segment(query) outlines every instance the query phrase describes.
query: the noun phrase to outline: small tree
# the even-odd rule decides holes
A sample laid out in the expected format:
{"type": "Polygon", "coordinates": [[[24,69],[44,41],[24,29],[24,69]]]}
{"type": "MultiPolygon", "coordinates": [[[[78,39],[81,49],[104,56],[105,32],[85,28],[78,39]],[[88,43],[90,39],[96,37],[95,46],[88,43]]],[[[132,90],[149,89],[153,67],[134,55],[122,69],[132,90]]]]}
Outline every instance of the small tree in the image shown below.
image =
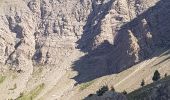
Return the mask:
{"type": "Polygon", "coordinates": [[[165,77],[167,77],[168,76],[166,72],[164,76],[165,77]]]}
{"type": "Polygon", "coordinates": [[[122,94],[127,95],[127,91],[124,90],[122,93],[122,94]]]}
{"type": "Polygon", "coordinates": [[[115,89],[112,85],[111,87],[111,91],[114,92],[115,92],[115,89]]]}
{"type": "Polygon", "coordinates": [[[144,78],[141,83],[142,88],[145,84],[144,78]]]}
{"type": "Polygon", "coordinates": [[[153,81],[157,81],[161,78],[160,75],[159,71],[157,69],[154,73],[154,75],[152,79],[153,81]]]}
{"type": "Polygon", "coordinates": [[[102,96],[105,92],[109,90],[108,86],[103,86],[103,87],[96,92],[96,93],[98,96],[102,96]]]}

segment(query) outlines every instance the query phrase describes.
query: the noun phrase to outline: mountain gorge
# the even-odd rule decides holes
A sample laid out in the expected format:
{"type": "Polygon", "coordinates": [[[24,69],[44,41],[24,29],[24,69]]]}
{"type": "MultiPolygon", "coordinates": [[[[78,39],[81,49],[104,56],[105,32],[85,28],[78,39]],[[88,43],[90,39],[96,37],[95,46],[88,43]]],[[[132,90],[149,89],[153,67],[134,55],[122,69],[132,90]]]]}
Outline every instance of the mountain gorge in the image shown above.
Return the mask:
{"type": "MultiPolygon", "coordinates": [[[[127,87],[129,92],[139,88],[137,81],[138,82],[145,78],[151,77],[150,73],[159,68],[162,73],[170,73],[169,68],[169,53],[168,53],[170,42],[170,1],[168,0],[1,0],[0,3],[0,80],[4,79],[0,84],[0,96],[2,100],[11,99],[26,100],[31,98],[37,100],[81,100],[104,84],[111,85],[115,85],[115,89],[119,92],[127,87]],[[145,76],[136,72],[142,70],[146,70],[145,76]],[[128,87],[125,85],[127,80],[132,81],[128,84],[134,84],[128,87]],[[32,93],[32,91],[36,90],[40,92],[32,93]],[[133,78],[130,76],[135,76],[138,78],[133,78]],[[37,90],[37,87],[41,88],[37,90]]],[[[148,79],[146,79],[148,83],[152,82],[148,79]]]]}

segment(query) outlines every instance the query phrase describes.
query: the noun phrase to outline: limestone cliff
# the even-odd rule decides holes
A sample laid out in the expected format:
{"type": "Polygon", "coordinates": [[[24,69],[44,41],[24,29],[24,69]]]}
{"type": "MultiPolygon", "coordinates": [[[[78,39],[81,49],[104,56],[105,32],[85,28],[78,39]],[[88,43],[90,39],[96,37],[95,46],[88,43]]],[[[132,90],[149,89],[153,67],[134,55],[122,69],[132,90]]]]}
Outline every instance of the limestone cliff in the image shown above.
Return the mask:
{"type": "MultiPolygon", "coordinates": [[[[71,85],[67,85],[67,87],[60,90],[58,94],[52,97],[52,99],[61,98],[66,93],[71,90],[75,83],[82,83],[108,74],[117,73],[126,69],[137,63],[150,57],[156,49],[169,46],[170,42],[169,28],[170,24],[170,2],[167,0],[0,0],[0,63],[2,67],[0,68],[3,73],[7,73],[10,69],[15,72],[19,72],[14,84],[20,84],[15,93],[8,93],[8,90],[2,89],[6,92],[2,93],[3,99],[10,98],[15,98],[19,96],[19,94],[25,90],[31,90],[34,86],[43,82],[47,85],[38,98],[42,97],[56,85],[60,80],[69,80],[71,85]],[[34,80],[33,74],[37,68],[42,68],[43,72],[41,76],[34,80]],[[72,76],[66,77],[68,73],[72,73],[72,76]],[[73,80],[69,79],[73,77],[73,80]]],[[[4,86],[11,87],[3,83],[4,86]]],[[[12,79],[8,80],[12,82],[12,79]]]]}

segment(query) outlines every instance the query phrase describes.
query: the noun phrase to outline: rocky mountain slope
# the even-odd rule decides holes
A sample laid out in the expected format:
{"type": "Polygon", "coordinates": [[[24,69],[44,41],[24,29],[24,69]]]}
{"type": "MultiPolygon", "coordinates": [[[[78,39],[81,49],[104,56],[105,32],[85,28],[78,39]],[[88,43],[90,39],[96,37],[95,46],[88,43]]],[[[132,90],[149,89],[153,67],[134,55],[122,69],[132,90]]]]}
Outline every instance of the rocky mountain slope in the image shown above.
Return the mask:
{"type": "MultiPolygon", "coordinates": [[[[103,80],[103,76],[109,75],[110,78],[106,78],[108,84],[112,85],[114,84],[109,82],[113,81],[111,74],[116,74],[121,77],[114,79],[115,83],[117,82],[116,88],[120,91],[125,88],[121,84],[125,84],[126,79],[132,79],[133,85],[129,86],[129,91],[133,91],[134,89],[138,88],[137,84],[140,79],[128,78],[138,73],[141,69],[154,71],[155,69],[151,67],[154,61],[160,61],[170,59],[159,57],[165,49],[169,48],[170,42],[170,16],[170,0],[0,0],[0,69],[1,73],[0,78],[0,90],[0,96],[2,100],[7,99],[14,99],[25,96],[27,98],[50,100],[74,100],[83,98],[102,84],[102,81],[92,89],[79,91],[79,87],[84,84],[86,85],[97,84],[93,81],[96,79],[103,80]],[[118,73],[131,67],[133,70],[120,73],[118,73]],[[38,88],[38,92],[36,94],[31,92],[38,88]],[[126,73],[125,77],[122,73],[126,73]],[[151,65],[148,67],[145,65],[151,65]],[[133,75],[130,74],[132,71],[133,75]]],[[[170,64],[164,62],[165,66],[159,67],[163,69],[162,73],[166,72],[164,70],[170,68],[166,65],[170,64]]],[[[150,71],[146,71],[147,74],[142,77],[146,78],[150,71]]],[[[166,73],[170,73],[168,69],[166,73]]],[[[158,66],[162,63],[155,65],[158,66]]]]}
{"type": "Polygon", "coordinates": [[[127,96],[129,100],[144,100],[142,99],[151,100],[168,100],[170,97],[169,91],[170,91],[169,83],[170,83],[169,77],[167,77],[159,81],[146,86],[142,88],[131,93],[127,96]]]}

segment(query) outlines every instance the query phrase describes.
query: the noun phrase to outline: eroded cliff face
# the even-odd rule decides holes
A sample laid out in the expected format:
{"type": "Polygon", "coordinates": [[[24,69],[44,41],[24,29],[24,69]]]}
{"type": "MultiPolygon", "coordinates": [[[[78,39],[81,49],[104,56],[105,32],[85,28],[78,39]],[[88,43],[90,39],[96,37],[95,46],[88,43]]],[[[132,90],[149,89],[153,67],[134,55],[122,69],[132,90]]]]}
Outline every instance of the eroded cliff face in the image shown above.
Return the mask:
{"type": "MultiPolygon", "coordinates": [[[[0,3],[0,23],[0,39],[1,43],[0,48],[0,62],[2,66],[6,65],[2,71],[7,68],[17,71],[24,71],[18,80],[23,80],[20,92],[21,92],[27,87],[26,84],[32,75],[33,69],[39,66],[45,66],[46,72],[41,80],[42,83],[50,75],[51,80],[55,79],[56,81],[46,83],[49,85],[54,84],[71,68],[78,72],[81,78],[75,78],[75,81],[82,82],[89,78],[90,76],[97,77],[121,71],[147,58],[159,47],[163,47],[169,45],[169,20],[170,9],[168,9],[170,4],[168,0],[2,0],[0,3]],[[51,70],[55,74],[49,75],[51,70]],[[86,57],[82,55],[87,54],[86,57]],[[62,72],[59,75],[58,72],[62,72]]],[[[15,97],[20,94],[18,92],[13,96],[15,97]]],[[[51,90],[51,87],[47,89],[51,90]]]]}

